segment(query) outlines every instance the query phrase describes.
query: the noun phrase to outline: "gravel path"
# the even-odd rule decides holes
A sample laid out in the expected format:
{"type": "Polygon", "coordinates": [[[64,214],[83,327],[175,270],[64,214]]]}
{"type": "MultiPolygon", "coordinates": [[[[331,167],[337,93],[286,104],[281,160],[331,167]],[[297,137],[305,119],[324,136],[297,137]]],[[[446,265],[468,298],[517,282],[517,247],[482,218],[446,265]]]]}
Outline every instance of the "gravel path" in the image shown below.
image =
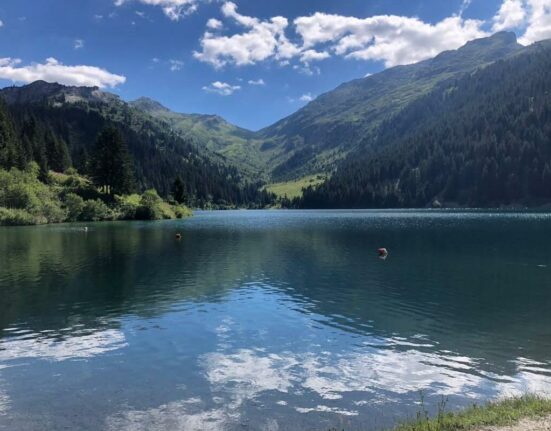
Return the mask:
{"type": "Polygon", "coordinates": [[[551,416],[533,419],[523,419],[518,423],[514,425],[502,427],[486,427],[479,430],[480,431],[551,431],[551,416]]]}

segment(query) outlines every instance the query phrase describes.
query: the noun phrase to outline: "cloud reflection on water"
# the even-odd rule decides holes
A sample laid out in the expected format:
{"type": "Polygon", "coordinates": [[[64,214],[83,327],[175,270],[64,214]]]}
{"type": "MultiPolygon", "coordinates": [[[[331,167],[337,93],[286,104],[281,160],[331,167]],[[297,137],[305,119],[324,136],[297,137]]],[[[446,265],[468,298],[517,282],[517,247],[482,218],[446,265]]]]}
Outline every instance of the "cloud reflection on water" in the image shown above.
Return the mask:
{"type": "Polygon", "coordinates": [[[81,358],[88,358],[125,347],[127,344],[124,334],[120,331],[115,329],[108,329],[91,333],[81,334],[76,331],[69,336],[58,339],[34,333],[26,333],[20,336],[7,338],[0,340],[0,361],[6,361],[24,358],[40,358],[58,361],[81,358]]]}

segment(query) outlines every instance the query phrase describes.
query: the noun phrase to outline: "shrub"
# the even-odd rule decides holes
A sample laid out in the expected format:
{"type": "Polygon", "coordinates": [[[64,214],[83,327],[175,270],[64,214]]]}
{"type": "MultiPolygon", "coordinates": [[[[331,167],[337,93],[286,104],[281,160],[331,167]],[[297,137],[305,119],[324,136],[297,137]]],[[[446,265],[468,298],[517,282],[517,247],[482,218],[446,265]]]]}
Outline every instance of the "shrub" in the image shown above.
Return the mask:
{"type": "Polygon", "coordinates": [[[192,211],[187,207],[183,205],[177,205],[173,207],[176,218],[181,218],[188,217],[192,216],[192,211]]]}
{"type": "Polygon", "coordinates": [[[157,220],[163,218],[162,200],[154,189],[146,190],[142,195],[140,205],[136,211],[136,219],[141,220],[157,220]]]}
{"type": "Polygon", "coordinates": [[[37,224],[37,219],[27,212],[23,210],[19,209],[11,209],[0,207],[0,225],[10,226],[25,225],[32,225],[37,224]]]}
{"type": "Polygon", "coordinates": [[[102,201],[98,199],[93,200],[88,200],[84,202],[84,206],[81,217],[81,220],[86,221],[90,221],[113,220],[113,213],[109,207],[102,201]]]}
{"type": "Polygon", "coordinates": [[[65,205],[67,209],[67,217],[68,221],[76,221],[81,219],[85,207],[85,203],[83,199],[78,195],[74,193],[68,193],[65,197],[65,205]]]}

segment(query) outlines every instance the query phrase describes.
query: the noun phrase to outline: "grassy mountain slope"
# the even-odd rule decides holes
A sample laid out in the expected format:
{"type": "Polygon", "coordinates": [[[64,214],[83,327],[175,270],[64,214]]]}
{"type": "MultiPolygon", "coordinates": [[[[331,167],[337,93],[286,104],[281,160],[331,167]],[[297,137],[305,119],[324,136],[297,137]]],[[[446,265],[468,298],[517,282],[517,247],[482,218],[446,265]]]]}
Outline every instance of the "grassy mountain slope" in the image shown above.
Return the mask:
{"type": "Polygon", "coordinates": [[[278,165],[272,170],[275,178],[290,178],[299,177],[307,173],[331,171],[336,161],[360,144],[370,144],[368,139],[382,122],[396,114],[406,106],[429,92],[440,83],[505,57],[521,49],[514,34],[502,32],[490,37],[469,42],[459,50],[444,52],[432,59],[415,64],[395,67],[374,75],[346,83],[331,91],[322,95],[292,115],[261,131],[260,134],[265,141],[272,142],[272,162],[278,165]]]}
{"type": "Polygon", "coordinates": [[[194,114],[186,114],[173,112],[156,101],[143,97],[129,103],[132,107],[167,123],[184,138],[189,140],[201,148],[206,148],[211,151],[227,158],[246,172],[256,175],[263,172],[265,163],[258,149],[260,145],[257,135],[253,132],[236,126],[216,115],[194,114]]]}
{"type": "Polygon", "coordinates": [[[452,80],[443,81],[432,90],[383,123],[373,143],[374,150],[368,153],[355,149],[330,179],[320,186],[306,191],[300,205],[308,207],[420,207],[435,204],[470,206],[539,205],[551,202],[551,50],[551,41],[544,41],[526,48],[504,59],[452,80]]]}

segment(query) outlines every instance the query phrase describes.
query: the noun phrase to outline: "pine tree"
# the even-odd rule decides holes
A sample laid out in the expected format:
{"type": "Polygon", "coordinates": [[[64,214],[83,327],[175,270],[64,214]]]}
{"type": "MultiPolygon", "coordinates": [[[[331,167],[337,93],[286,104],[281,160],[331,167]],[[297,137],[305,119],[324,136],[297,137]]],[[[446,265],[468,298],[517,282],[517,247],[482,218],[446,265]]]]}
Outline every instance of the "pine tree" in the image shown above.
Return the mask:
{"type": "Polygon", "coordinates": [[[181,177],[178,175],[173,183],[172,192],[174,199],[179,203],[184,203],[186,199],[186,195],[184,182],[183,182],[181,177]]]}
{"type": "Polygon", "coordinates": [[[127,146],[123,140],[121,133],[115,127],[107,127],[98,136],[92,162],[92,174],[95,184],[105,192],[111,195],[129,193],[133,191],[135,182],[134,176],[133,165],[128,150],[127,146]]]}

